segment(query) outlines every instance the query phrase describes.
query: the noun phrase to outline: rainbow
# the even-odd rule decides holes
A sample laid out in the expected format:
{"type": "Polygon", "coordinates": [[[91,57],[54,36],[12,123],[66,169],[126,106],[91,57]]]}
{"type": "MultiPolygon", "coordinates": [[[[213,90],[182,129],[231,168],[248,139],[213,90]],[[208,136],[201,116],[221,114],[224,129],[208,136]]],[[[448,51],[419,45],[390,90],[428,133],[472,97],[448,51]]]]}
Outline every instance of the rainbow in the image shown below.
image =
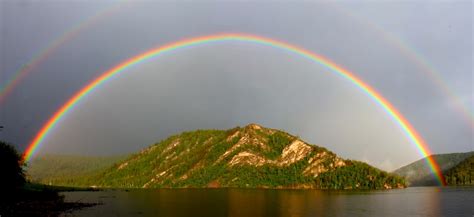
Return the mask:
{"type": "Polygon", "coordinates": [[[123,5],[120,1],[116,4],[112,7],[108,7],[104,9],[97,11],[94,15],[83,21],[77,24],[71,28],[54,40],[47,46],[45,48],[35,55],[25,64],[18,70],[14,73],[12,77],[5,82],[0,88],[0,104],[2,104],[10,94],[17,85],[32,71],[36,68],[43,62],[47,59],[57,50],[64,44],[74,38],[82,31],[87,28],[91,26],[103,18],[108,17],[112,14],[117,12],[123,5]]]}
{"type": "Polygon", "coordinates": [[[352,73],[326,58],[303,48],[283,42],[272,39],[254,35],[242,34],[224,33],[186,39],[164,45],[148,51],[124,61],[102,74],[77,92],[64,104],[54,114],[43,126],[29,145],[23,156],[26,161],[29,161],[35,153],[40,147],[42,142],[58,123],[69,111],[73,109],[78,102],[101,85],[113,77],[130,68],[145,61],[162,54],[191,46],[216,42],[235,41],[255,43],[272,47],[284,50],[315,62],[327,68],[351,82],[364,92],[386,112],[403,131],[409,139],[416,147],[422,156],[427,157],[427,162],[441,185],[445,184],[444,178],[438,165],[432,157],[428,146],[423,139],[412,126],[395,107],[374,89],[352,73]]]}

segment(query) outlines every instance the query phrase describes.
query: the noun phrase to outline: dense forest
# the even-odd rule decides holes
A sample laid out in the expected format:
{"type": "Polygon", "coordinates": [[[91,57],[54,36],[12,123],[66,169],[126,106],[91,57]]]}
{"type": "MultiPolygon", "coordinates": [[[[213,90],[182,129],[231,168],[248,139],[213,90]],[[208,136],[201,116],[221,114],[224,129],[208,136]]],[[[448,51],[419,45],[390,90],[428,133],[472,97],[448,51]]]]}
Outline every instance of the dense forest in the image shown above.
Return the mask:
{"type": "Polygon", "coordinates": [[[404,179],[400,177],[375,168],[365,163],[342,159],[335,154],[322,147],[307,144],[296,137],[279,130],[265,128],[252,124],[242,128],[238,127],[227,130],[199,130],[172,136],[122,160],[117,161],[107,168],[89,171],[78,176],[73,176],[66,174],[49,179],[43,176],[42,180],[54,185],[112,188],[187,188],[220,187],[268,188],[308,188],[331,189],[377,189],[400,188],[406,186],[404,179]]]}
{"type": "Polygon", "coordinates": [[[474,156],[471,156],[460,163],[446,172],[444,174],[446,182],[449,185],[474,185],[474,156]]]}

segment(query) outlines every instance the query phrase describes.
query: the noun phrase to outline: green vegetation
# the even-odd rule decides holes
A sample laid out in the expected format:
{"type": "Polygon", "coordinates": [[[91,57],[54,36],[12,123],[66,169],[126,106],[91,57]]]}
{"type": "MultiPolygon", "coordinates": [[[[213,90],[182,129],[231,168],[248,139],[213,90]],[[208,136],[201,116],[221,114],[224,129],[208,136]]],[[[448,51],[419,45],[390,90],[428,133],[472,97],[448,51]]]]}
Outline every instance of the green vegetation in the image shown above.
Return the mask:
{"type": "Polygon", "coordinates": [[[279,167],[271,165],[254,166],[250,165],[242,165],[231,167],[229,167],[222,163],[209,167],[202,168],[194,172],[190,176],[191,178],[176,183],[173,187],[192,187],[197,188],[206,187],[213,181],[219,186],[230,187],[251,188],[264,187],[268,188],[287,187],[297,187],[304,184],[312,185],[314,181],[311,177],[301,175],[306,165],[305,163],[308,159],[283,167],[279,167]]]}
{"type": "Polygon", "coordinates": [[[474,185],[474,155],[466,159],[454,167],[450,169],[445,173],[444,174],[446,182],[449,185],[474,185]]]}
{"type": "MultiPolygon", "coordinates": [[[[69,175],[65,173],[61,174],[61,178],[52,179],[50,174],[35,175],[46,184],[52,182],[56,185],[86,187],[93,186],[107,188],[192,188],[215,187],[264,188],[312,188],[335,189],[383,189],[404,187],[406,182],[401,178],[387,173],[360,162],[350,161],[345,161],[324,148],[305,143],[294,136],[278,130],[264,128],[254,124],[242,128],[238,127],[228,130],[199,130],[191,132],[185,132],[168,138],[124,159],[119,161],[108,167],[100,169],[96,167],[76,176],[69,175]]],[[[46,167],[37,171],[46,171],[46,167]]],[[[78,163],[83,160],[76,158],[78,163]]]]}
{"type": "Polygon", "coordinates": [[[280,156],[283,150],[291,141],[291,137],[290,137],[286,134],[282,132],[275,132],[275,133],[269,136],[268,137],[268,144],[270,147],[270,151],[266,152],[265,156],[271,159],[275,159],[280,156]]]}
{"type": "Polygon", "coordinates": [[[323,189],[373,189],[394,188],[398,188],[406,185],[405,180],[398,176],[390,174],[386,172],[370,166],[366,163],[355,161],[346,161],[346,166],[338,168],[332,171],[321,174],[316,180],[317,186],[323,189]]]}
{"type": "MultiPolygon", "coordinates": [[[[437,185],[439,184],[427,162],[426,157],[410,164],[400,168],[394,171],[393,173],[406,178],[407,181],[410,186],[424,186],[437,185]]],[[[442,154],[432,155],[432,156],[439,166],[443,173],[443,174],[467,158],[474,155],[474,152],[468,152],[466,153],[458,153],[442,154]]]]}

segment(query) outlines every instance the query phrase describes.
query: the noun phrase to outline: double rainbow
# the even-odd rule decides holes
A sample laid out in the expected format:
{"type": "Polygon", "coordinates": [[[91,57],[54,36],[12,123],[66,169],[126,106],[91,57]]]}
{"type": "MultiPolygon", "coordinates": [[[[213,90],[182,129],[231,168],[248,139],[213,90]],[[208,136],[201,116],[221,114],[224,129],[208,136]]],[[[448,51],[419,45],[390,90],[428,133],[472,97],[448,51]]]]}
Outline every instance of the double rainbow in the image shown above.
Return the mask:
{"type": "Polygon", "coordinates": [[[317,63],[327,68],[351,82],[373,99],[378,105],[382,107],[397,124],[416,147],[422,156],[427,157],[427,162],[440,184],[444,185],[445,183],[443,176],[439,167],[433,158],[430,157],[431,153],[427,145],[418,133],[393,105],[374,89],[351,72],[339,66],[330,60],[320,55],[294,45],[268,38],[253,35],[225,33],[192,38],[178,41],[153,49],[124,61],[96,78],[76,93],[58,110],[54,114],[46,123],[37,134],[26,150],[23,158],[28,162],[41,145],[42,142],[64,116],[82,99],[105,82],[129,68],[159,55],[182,48],[188,47],[201,44],[206,44],[215,42],[236,41],[255,43],[281,49],[293,53],[317,63]]]}

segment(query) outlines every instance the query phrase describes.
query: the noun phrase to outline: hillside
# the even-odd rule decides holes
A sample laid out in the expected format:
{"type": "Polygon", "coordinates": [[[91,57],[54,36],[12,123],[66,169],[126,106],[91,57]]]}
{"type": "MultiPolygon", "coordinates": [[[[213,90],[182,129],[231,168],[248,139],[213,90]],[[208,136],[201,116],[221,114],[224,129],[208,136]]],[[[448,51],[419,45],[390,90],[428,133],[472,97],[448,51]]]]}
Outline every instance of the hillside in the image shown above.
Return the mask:
{"type": "Polygon", "coordinates": [[[127,156],[93,156],[95,157],[87,156],[63,155],[54,155],[50,154],[48,155],[43,155],[36,157],[29,162],[26,172],[31,181],[47,184],[58,182],[62,182],[62,180],[80,177],[90,174],[109,167],[115,163],[125,159],[127,156]]]}
{"type": "MultiPolygon", "coordinates": [[[[438,184],[432,172],[427,163],[426,158],[424,158],[419,160],[393,171],[393,173],[406,178],[409,186],[421,186],[436,185],[438,184]]],[[[434,159],[439,165],[443,173],[443,174],[450,169],[457,165],[464,160],[469,157],[474,155],[474,152],[469,152],[465,153],[459,153],[441,154],[433,155],[434,159]]]]}
{"type": "Polygon", "coordinates": [[[115,188],[162,188],[207,187],[294,188],[345,189],[385,189],[406,187],[403,178],[385,172],[361,162],[342,159],[335,154],[322,147],[308,144],[296,137],[278,130],[264,128],[254,123],[242,128],[238,127],[228,130],[199,130],[191,132],[184,132],[157,143],[98,173],[77,178],[58,180],[55,185],[110,187],[115,188]]]}
{"type": "Polygon", "coordinates": [[[471,155],[471,156],[467,158],[457,165],[444,173],[445,179],[447,184],[450,185],[474,185],[474,155],[471,155]]]}

